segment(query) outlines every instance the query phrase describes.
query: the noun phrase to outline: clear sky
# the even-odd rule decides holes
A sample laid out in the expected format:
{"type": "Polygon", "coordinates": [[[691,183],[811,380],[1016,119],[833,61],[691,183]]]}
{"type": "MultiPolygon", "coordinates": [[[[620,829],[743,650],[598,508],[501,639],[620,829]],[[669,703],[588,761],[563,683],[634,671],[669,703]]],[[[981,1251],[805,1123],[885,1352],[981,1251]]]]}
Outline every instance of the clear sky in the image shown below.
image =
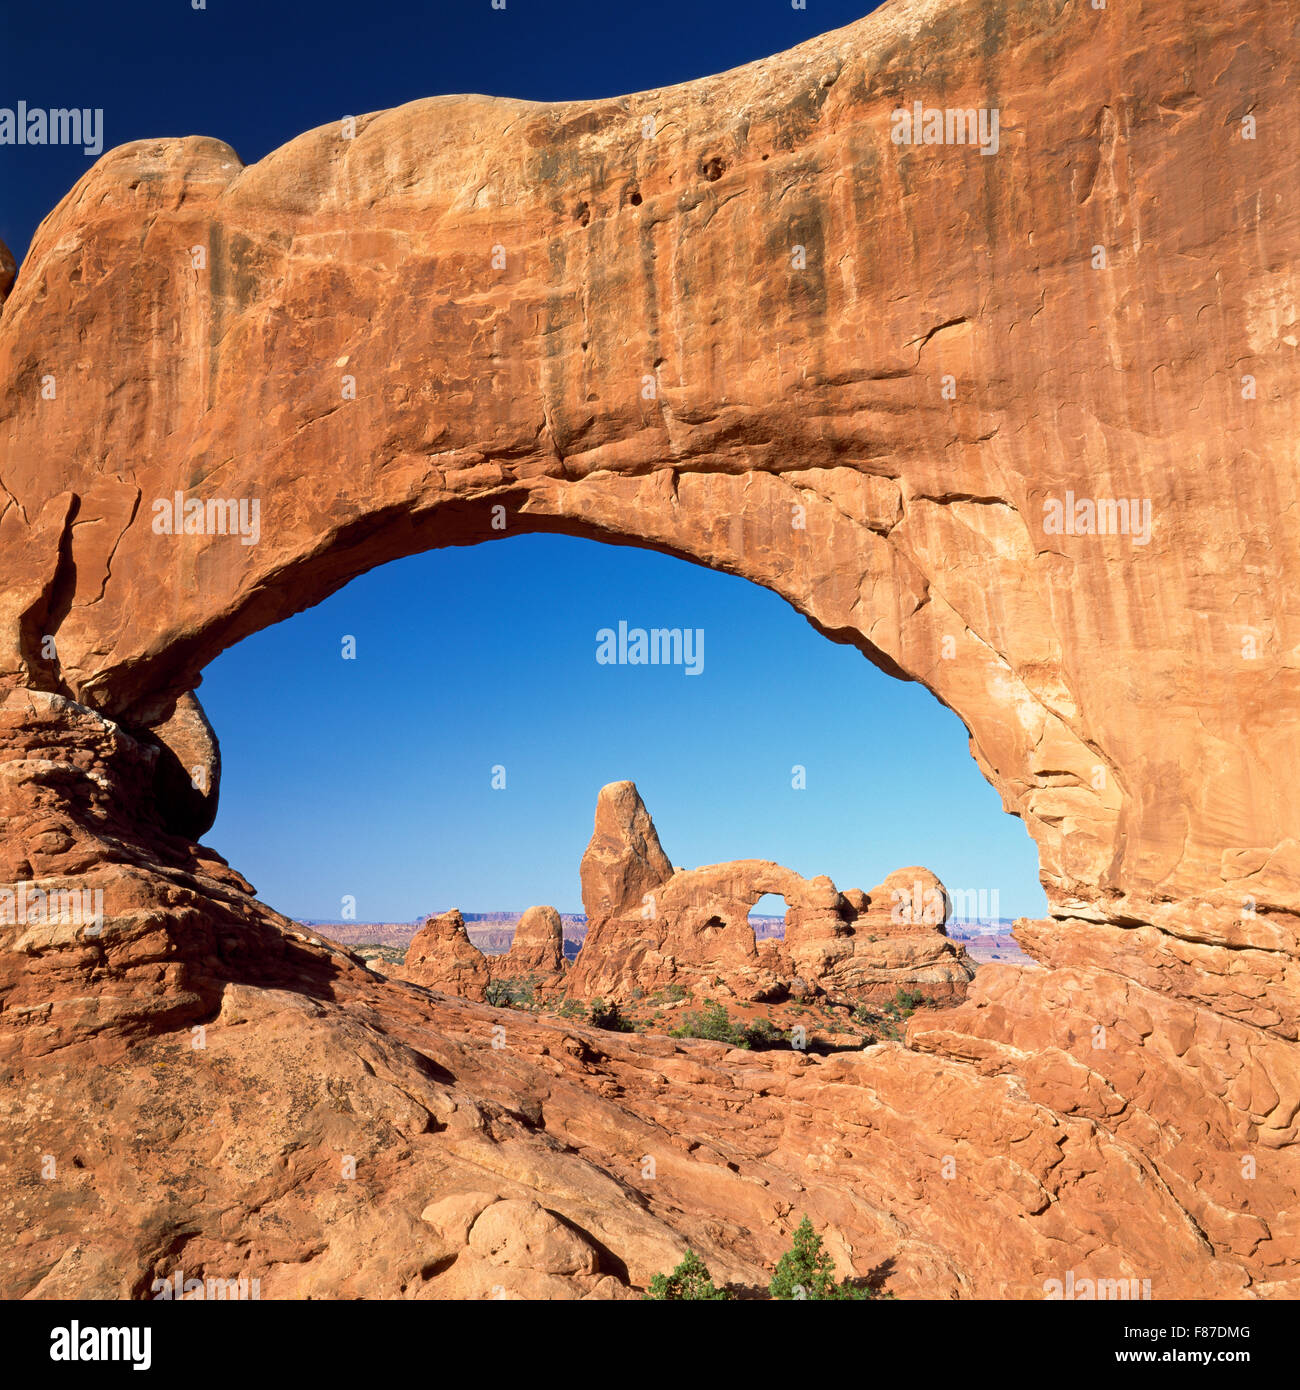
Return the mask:
{"type": "Polygon", "coordinates": [[[829,643],[778,596],[746,581],[639,549],[555,536],[523,536],[411,557],[364,574],[316,608],[247,639],[211,665],[199,694],[223,741],[221,816],[209,837],[275,906],[303,917],[336,919],[343,894],[355,895],[359,920],[405,920],[425,911],[521,909],[537,901],[580,912],[578,870],[601,784],[627,778],[638,783],[672,862],[686,868],[733,858],[772,858],[808,876],[827,872],[839,886],[870,888],[896,867],[925,863],[952,887],[998,889],[1002,916],[1044,912],[1034,846],[969,757],[964,726],[922,687],[884,676],[854,649],[829,643]],[[694,677],[681,666],[600,665],[596,633],[620,622],[704,630],[703,671],[694,677]],[[345,636],[356,638],[356,658],[342,657],[345,636]],[[806,788],[795,789],[795,766],[806,768],[806,788]],[[504,768],[504,788],[492,787],[494,768],[504,768]]]}
{"type": "MultiPolygon", "coordinates": [[[[961,723],[923,689],[884,677],[853,649],[832,645],[769,591],[650,552],[538,535],[413,557],[363,576],[317,608],[245,641],[209,667],[200,695],[221,738],[225,767],[219,820],[207,838],[281,911],[337,920],[344,895],[354,895],[359,920],[404,920],[451,905],[478,912],[544,903],[580,911],[577,869],[600,785],[624,777],[638,782],[673,862],[688,867],[736,857],[774,858],[806,874],[829,873],[839,886],[869,888],[895,867],[923,862],[954,888],[998,890],[1001,916],[1044,913],[1033,844],[975,768],[961,723]],[[704,671],[597,664],[596,631],[626,623],[704,629],[704,671]],[[356,638],[357,660],[341,659],[344,634],[356,638]],[[792,787],[794,765],[806,767],[806,788],[792,787]],[[492,768],[505,768],[505,788],[492,788],[492,768]]],[[[429,95],[469,91],[544,100],[613,96],[723,71],[859,18],[874,6],[864,0],[704,0],[694,5],[613,4],[606,0],[463,0],[414,4],[212,0],[199,12],[186,0],[104,4],[94,0],[48,0],[0,7],[0,106],[104,108],[105,149],[138,138],[206,134],[227,140],[249,164],[306,128],[429,95]]],[[[78,149],[0,146],[0,235],[20,259],[36,226],[92,162],[78,149]]]]}

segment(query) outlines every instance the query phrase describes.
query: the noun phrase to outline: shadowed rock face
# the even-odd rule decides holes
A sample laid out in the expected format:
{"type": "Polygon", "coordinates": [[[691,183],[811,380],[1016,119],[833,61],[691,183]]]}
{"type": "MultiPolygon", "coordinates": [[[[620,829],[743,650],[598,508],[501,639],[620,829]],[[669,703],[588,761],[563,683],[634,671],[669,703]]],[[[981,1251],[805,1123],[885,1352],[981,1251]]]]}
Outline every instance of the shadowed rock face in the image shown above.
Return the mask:
{"type": "Polygon", "coordinates": [[[502,1251],[534,1251],[525,1286],[608,1296],[585,1256],[562,1274],[546,1211],[578,1226],[624,1290],[692,1243],[721,1276],[762,1282],[796,1204],[827,1228],[844,1272],[895,1259],[899,1292],[1038,1296],[1050,1276],[1150,1277],[1157,1296],[1297,1293],[1299,784],[1295,767],[1298,383],[1295,317],[1300,94],[1289,76],[1297,22],[1289,7],[1164,0],[1097,10],[1059,0],[896,0],[875,15],[776,58],[682,87],[590,104],[439,98],[308,133],[249,169],[219,140],[144,141],[106,154],[40,227],[0,316],[0,883],[27,885],[0,927],[0,1058],[23,1078],[0,1124],[15,1173],[0,1262],[5,1295],[137,1293],[169,1265],[264,1274],[263,1294],[434,1296],[505,1283],[502,1251]],[[965,721],[978,764],[1036,841],[1052,919],[1018,931],[1045,970],[981,969],[968,1003],[854,1058],[729,1057],[720,1046],[603,1038],[518,1017],[504,1052],[488,1045],[496,1011],[369,975],[347,952],[292,928],[210,849],[159,777],[166,711],[226,645],[316,602],[371,565],[433,546],[491,540],[496,506],[514,533],[549,530],[647,546],[753,579],[891,673],[922,682],[965,721]],[[1001,110],[1000,153],[891,143],[891,111],[912,102],[1001,110]],[[1151,502],[1149,539],[1050,524],[1066,499],[1151,502]],[[480,1235],[420,1219],[439,1196],[480,1194],[486,1170],[509,1206],[480,1235]],[[103,892],[101,928],[29,914],[50,890],[103,892]],[[203,531],[164,534],[177,495],[203,505],[203,531]],[[629,1197],[634,1162],[658,1145],[660,1181],[629,1197]],[[54,1149],[59,1178],[41,1182],[26,1156],[54,1149]],[[358,1157],[358,1182],[339,1184],[339,1153],[358,1157]]]}
{"type": "Polygon", "coordinates": [[[150,726],[144,738],[153,737],[159,749],[154,798],[159,815],[170,830],[195,839],[210,830],[216,818],[221,772],[220,749],[215,735],[196,696],[191,692],[186,692],[168,704],[161,718],[150,726]]]}
{"type": "Polygon", "coordinates": [[[0,240],[0,307],[8,296],[16,274],[16,264],[11,251],[4,242],[0,240]]]}

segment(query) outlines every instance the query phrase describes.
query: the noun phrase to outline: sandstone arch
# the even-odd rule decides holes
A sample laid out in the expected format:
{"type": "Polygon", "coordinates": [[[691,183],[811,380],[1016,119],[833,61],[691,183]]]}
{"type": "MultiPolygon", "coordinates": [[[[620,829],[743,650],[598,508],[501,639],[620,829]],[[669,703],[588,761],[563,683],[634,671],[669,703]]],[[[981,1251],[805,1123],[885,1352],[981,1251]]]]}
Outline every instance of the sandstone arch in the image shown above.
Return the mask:
{"type": "MultiPolygon", "coordinates": [[[[1195,898],[1296,907],[1298,792],[1277,772],[1289,744],[1271,709],[1296,681],[1277,603],[1294,540],[1283,501],[1268,549],[1249,541],[1250,565],[1214,550],[1196,581],[1159,562],[1218,529],[1248,538],[1287,472],[1296,401],[1280,371],[1291,349],[1270,316],[1285,284],[1253,261],[1237,235],[1236,197],[1258,197],[1262,228],[1283,225],[1285,141],[1239,153],[1207,111],[1167,131],[1158,100],[1211,75],[1162,44],[1163,16],[1082,14],[1073,4],[1003,16],[994,49],[962,5],[912,3],[706,84],[583,106],[444,97],[361,118],[354,141],[322,127],[248,168],[213,139],[139,143],[106,154],[40,229],[0,321],[6,500],[0,547],[12,575],[0,668],[7,682],[61,690],[117,718],[184,692],[223,646],[322,597],[361,569],[423,547],[492,538],[491,505],[506,506],[512,530],[549,528],[662,548],[772,586],[828,634],[930,688],[967,722],[979,763],[1036,839],[1053,912],[1083,918],[1149,916],[1156,904],[1195,898]],[[1001,153],[1016,174],[991,183],[993,161],[964,150],[897,152],[887,132],[916,45],[941,48],[951,99],[978,105],[993,88],[1012,125],[1001,153]],[[1145,550],[1044,533],[1041,500],[1065,491],[1153,500],[1156,542],[1145,550]],[[263,541],[154,536],[150,507],[176,494],[261,500],[263,541]],[[1094,66],[1120,51],[1143,52],[1143,92],[1097,134],[1094,66]],[[1152,269],[1181,264],[1193,244],[1213,246],[1218,276],[1214,330],[1195,327],[1196,284],[1152,269]],[[1079,242],[1140,236],[1143,256],[1118,253],[1108,280],[1094,272],[1079,242]],[[1068,39],[1082,73],[1039,97],[1046,52],[1068,39]],[[1253,365],[1269,404],[1249,411],[1225,378],[1224,362],[1253,365]],[[1188,219],[1188,192],[1212,176],[1224,192],[1188,219]],[[1190,651],[1179,650],[1187,608],[1207,614],[1190,651]],[[788,268],[793,243],[814,247],[807,273],[788,268]],[[1257,630],[1259,659],[1241,660],[1242,628],[1257,630]],[[939,396],[943,373],[962,380],[956,403],[939,396]],[[47,633],[58,640],[57,665],[33,645],[47,633]],[[645,109],[660,113],[655,140],[640,135],[645,109]],[[1135,232],[1132,190],[1149,205],[1135,232]]],[[[1207,31],[1266,55],[1271,21],[1218,13],[1197,5],[1207,31]]]]}
{"type": "MultiPolygon", "coordinates": [[[[221,1015],[233,1028],[258,1007],[231,985],[285,988],[304,1018],[331,1017],[331,989],[411,1022],[407,994],[354,980],[354,965],[254,902],[249,884],[191,838],[205,808],[164,820],[153,736],[222,647],[327,595],[365,567],[426,547],[491,539],[492,506],[505,506],[509,525],[646,545],[743,575],[780,593],[830,637],[927,686],[965,720],[978,763],[1036,840],[1053,920],[1021,931],[1047,972],[996,970],[957,1017],[912,1029],[913,1055],[875,1060],[859,1094],[910,1095],[924,1075],[938,1143],[967,1144],[982,1192],[1005,1194],[1021,1273],[998,1284],[941,1186],[904,1214],[946,1289],[1035,1289],[1061,1229],[1085,1234],[1101,1205],[1116,1271],[1176,1267],[1182,1290],[1294,1289],[1300,786],[1294,777],[1296,519],[1295,171],[1300,111],[1284,58],[1294,35],[1285,7],[1024,5],[898,0],[876,15],[771,60],[685,87],[604,102],[544,105],[442,97],[305,135],[248,169],[214,139],[143,142],[106,154],[42,225],[0,313],[0,729],[5,823],[0,878],[114,884],[116,901],[102,939],[63,924],[4,929],[5,1049],[33,1059],[221,1015]],[[925,73],[942,73],[944,104],[1002,109],[1002,153],[894,148],[889,111],[925,89],[925,73]],[[1048,533],[1042,504],[1066,494],[1151,501],[1152,541],[1048,533]],[[176,495],[260,501],[261,538],[154,535],[150,509],[176,495]],[[1011,1160],[971,1117],[988,1113],[1034,1137],[1011,1160]],[[1240,115],[1267,111],[1268,139],[1239,140],[1240,115]],[[1235,1165],[1247,1147],[1260,1175],[1243,1189],[1235,1165]],[[1104,1172],[1111,1187],[1100,1204],[1081,1174],[1104,1172]],[[646,108],[662,116],[652,143],[640,137],[646,108]],[[1096,1026],[1125,1046],[1089,1048],[1096,1026]]],[[[894,1174],[872,1211],[894,1211],[908,1182],[894,1174]]],[[[49,1288],[79,1288],[73,1259],[49,1288]]]]}

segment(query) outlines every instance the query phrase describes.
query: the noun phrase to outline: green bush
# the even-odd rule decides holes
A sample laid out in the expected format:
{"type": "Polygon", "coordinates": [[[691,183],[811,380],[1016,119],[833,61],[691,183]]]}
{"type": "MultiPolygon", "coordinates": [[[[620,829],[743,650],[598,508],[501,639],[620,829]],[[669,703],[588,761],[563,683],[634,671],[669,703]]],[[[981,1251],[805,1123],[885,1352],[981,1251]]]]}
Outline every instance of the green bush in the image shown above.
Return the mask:
{"type": "Polygon", "coordinates": [[[747,1022],[742,1025],[747,1036],[751,1047],[761,1047],[787,1041],[787,1035],[774,1027],[768,1018],[762,1017],[751,1022],[747,1022]]]}
{"type": "Polygon", "coordinates": [[[534,977],[507,977],[492,981],[486,986],[485,995],[486,1002],[495,1007],[531,1008],[535,1002],[533,993],[534,977]]]}
{"type": "Polygon", "coordinates": [[[901,1018],[908,1018],[924,1001],[924,996],[922,992],[904,990],[900,988],[890,1004],[886,1006],[887,1011],[891,1011],[901,1018]]]}
{"type": "Polygon", "coordinates": [[[621,1014],[617,1001],[606,1006],[603,1000],[597,999],[590,1002],[588,1020],[593,1026],[606,1030],[626,1033],[635,1031],[635,1023],[621,1014]]]}
{"type": "Polygon", "coordinates": [[[873,1008],[870,1004],[859,1004],[852,1012],[853,1021],[861,1027],[871,1028],[877,1038],[899,1041],[903,1038],[902,1026],[925,1001],[923,992],[899,988],[891,1001],[873,1008]]]}
{"type": "Polygon", "coordinates": [[[657,1274],[652,1277],[645,1299],[661,1301],[694,1300],[709,1301],[726,1301],[735,1297],[727,1287],[718,1288],[713,1284],[709,1270],[702,1260],[689,1249],[684,1258],[669,1275],[657,1274]]]}
{"type": "Polygon", "coordinates": [[[833,1258],[822,1249],[821,1237],[815,1233],[809,1218],[805,1215],[794,1233],[792,1247],[781,1257],[769,1287],[770,1297],[774,1300],[858,1301],[873,1298],[873,1291],[868,1288],[857,1288],[847,1280],[835,1283],[833,1258]]]}
{"type": "MultiPolygon", "coordinates": [[[[782,1255],[769,1286],[770,1299],[784,1301],[866,1301],[874,1298],[893,1299],[893,1294],[879,1294],[867,1286],[857,1287],[848,1280],[835,1282],[833,1260],[822,1248],[821,1237],[815,1233],[809,1218],[805,1214],[793,1235],[791,1249],[782,1255]]],[[[655,1274],[644,1298],[654,1300],[729,1300],[736,1296],[730,1288],[714,1286],[708,1267],[690,1250],[670,1275],[655,1274]]]]}
{"type": "Polygon", "coordinates": [[[670,1037],[695,1038],[724,1042],[732,1046],[747,1049],[783,1040],[784,1035],[773,1028],[770,1022],[765,1018],[752,1021],[732,1020],[725,1006],[718,1002],[706,1000],[703,1011],[691,1011],[683,1015],[678,1026],[670,1030],[670,1037]]]}

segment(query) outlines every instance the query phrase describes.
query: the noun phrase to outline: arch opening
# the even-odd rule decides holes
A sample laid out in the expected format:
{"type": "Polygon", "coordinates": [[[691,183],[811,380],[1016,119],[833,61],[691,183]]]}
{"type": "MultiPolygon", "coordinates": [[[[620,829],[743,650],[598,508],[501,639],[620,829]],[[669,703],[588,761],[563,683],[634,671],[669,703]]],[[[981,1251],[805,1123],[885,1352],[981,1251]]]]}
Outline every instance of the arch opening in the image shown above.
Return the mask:
{"type": "MultiPolygon", "coordinates": [[[[263,897],[299,920],[344,932],[347,923],[411,929],[428,914],[459,908],[472,935],[536,902],[551,904],[566,918],[581,916],[576,873],[597,787],[624,776],[636,778],[687,863],[720,863],[756,855],[847,886],[876,884],[901,863],[933,863],[938,842],[947,840],[936,871],[963,888],[985,885],[991,844],[999,843],[1009,884],[999,880],[1003,901],[1029,916],[1041,910],[1031,841],[999,809],[964,749],[959,722],[909,684],[888,681],[844,647],[826,643],[783,602],[760,587],[636,546],[611,547],[550,535],[512,537],[508,545],[438,549],[378,567],[290,621],[250,637],[209,668],[201,694],[225,755],[224,800],[210,840],[256,883],[263,897]],[[703,666],[692,675],[688,643],[664,648],[677,663],[631,660],[636,629],[701,629],[703,666]],[[788,713],[812,689],[838,691],[813,720],[791,727],[788,713]],[[630,630],[613,662],[601,663],[598,632],[630,630]],[[384,727],[381,740],[347,734],[384,727]],[[517,848],[539,842],[532,859],[517,848]]],[[[758,937],[786,935],[788,900],[774,899],[781,920],[758,937]]],[[[779,886],[757,882],[754,902],[779,886]]]]}

